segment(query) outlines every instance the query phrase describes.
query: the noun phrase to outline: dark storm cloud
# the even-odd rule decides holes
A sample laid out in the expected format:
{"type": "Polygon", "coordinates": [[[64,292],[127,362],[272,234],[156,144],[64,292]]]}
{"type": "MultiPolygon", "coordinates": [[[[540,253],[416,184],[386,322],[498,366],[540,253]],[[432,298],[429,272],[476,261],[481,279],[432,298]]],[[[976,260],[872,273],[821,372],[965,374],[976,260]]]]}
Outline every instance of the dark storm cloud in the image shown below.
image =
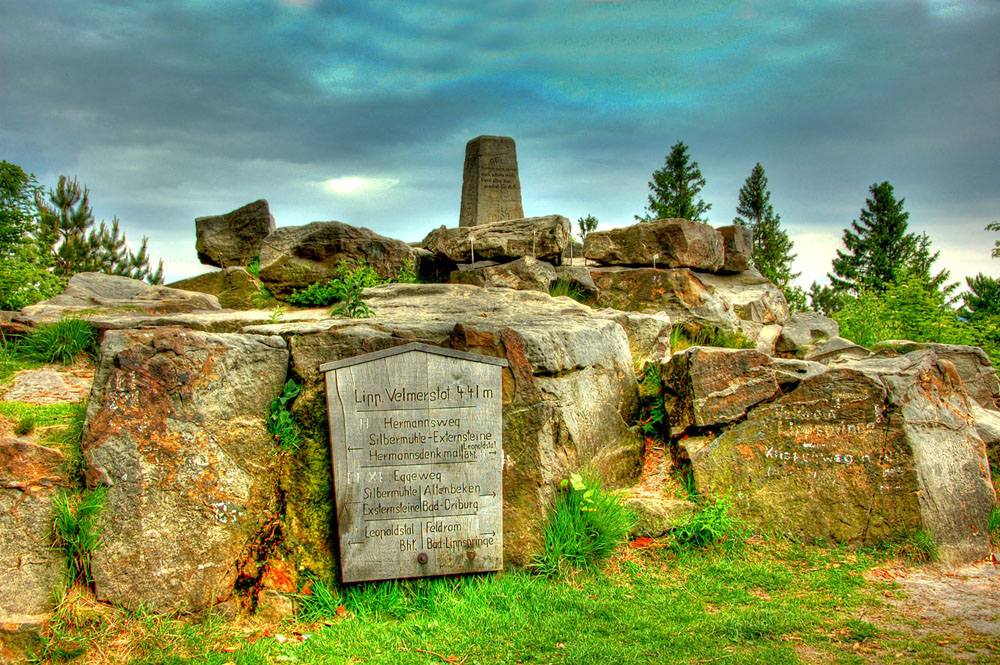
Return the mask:
{"type": "Polygon", "coordinates": [[[120,215],[127,227],[148,235],[175,274],[195,271],[191,219],[266,196],[282,225],[336,217],[412,241],[437,224],[456,221],[464,141],[481,133],[514,135],[518,142],[525,207],[529,213],[596,214],[604,226],[628,223],[645,203],[648,176],[678,138],[689,144],[707,179],[714,224],[731,220],[738,188],[756,160],[767,167],[777,207],[790,230],[804,234],[799,253],[812,253],[810,236],[826,244],[857,214],[870,183],[889,178],[914,212],[911,224],[947,224],[967,231],[969,256],[984,223],[997,216],[998,79],[1000,10],[994,3],[914,2],[743,3],[561,2],[426,3],[280,2],[28,3],[0,0],[0,154],[52,181],[59,172],[76,173],[91,186],[99,216],[120,215]],[[353,195],[331,190],[324,182],[353,176],[367,183],[353,195]]]}

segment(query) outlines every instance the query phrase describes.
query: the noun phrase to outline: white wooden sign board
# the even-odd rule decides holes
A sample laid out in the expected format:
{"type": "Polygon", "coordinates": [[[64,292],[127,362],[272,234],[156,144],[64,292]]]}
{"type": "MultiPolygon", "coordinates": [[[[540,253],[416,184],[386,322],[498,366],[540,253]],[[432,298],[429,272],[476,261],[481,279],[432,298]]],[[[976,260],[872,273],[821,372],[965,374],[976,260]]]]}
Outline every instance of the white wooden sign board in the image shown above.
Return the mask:
{"type": "Polygon", "coordinates": [[[348,582],[502,570],[502,370],[506,360],[413,343],[320,366],[326,381],[342,580],[348,582]]]}

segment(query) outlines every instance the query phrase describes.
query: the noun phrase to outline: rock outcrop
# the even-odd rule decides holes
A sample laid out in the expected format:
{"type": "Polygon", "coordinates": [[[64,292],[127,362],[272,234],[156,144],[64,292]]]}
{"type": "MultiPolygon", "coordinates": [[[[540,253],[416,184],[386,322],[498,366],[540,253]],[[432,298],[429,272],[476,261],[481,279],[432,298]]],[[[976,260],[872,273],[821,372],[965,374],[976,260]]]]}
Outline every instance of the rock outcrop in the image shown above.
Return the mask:
{"type": "Polygon", "coordinates": [[[53,600],[61,583],[66,564],[62,553],[52,547],[52,526],[53,500],[56,493],[70,486],[66,458],[60,451],[15,438],[0,438],[0,634],[9,625],[39,625],[53,609],[53,600]]]}
{"type": "Polygon", "coordinates": [[[258,558],[277,530],[278,486],[275,444],[265,427],[268,407],[284,385],[289,354],[281,337],[203,333],[177,328],[109,332],[104,335],[86,422],[83,446],[88,483],[108,485],[104,518],[104,546],[94,553],[92,565],[97,598],[128,606],[141,604],[158,613],[179,610],[197,612],[229,598],[238,580],[259,577],[258,558]]]}
{"type": "Polygon", "coordinates": [[[477,286],[509,288],[519,290],[528,290],[548,293],[550,286],[557,278],[555,270],[551,264],[528,257],[505,263],[452,271],[449,281],[454,284],[467,284],[477,286]]]}
{"type": "Polygon", "coordinates": [[[642,267],[655,265],[666,268],[695,268],[707,271],[716,271],[722,268],[724,263],[724,243],[722,235],[715,229],[707,224],[681,219],[663,219],[605,231],[594,231],[588,234],[584,241],[584,256],[588,259],[607,265],[642,267]]]}
{"type": "Polygon", "coordinates": [[[939,357],[947,359],[953,363],[970,397],[987,409],[1000,410],[1000,382],[988,355],[981,348],[973,346],[889,340],[875,345],[873,351],[890,349],[903,353],[921,349],[932,349],[939,357]]]}
{"type": "Polygon", "coordinates": [[[819,342],[839,336],[839,325],[836,321],[817,312],[797,312],[784,322],[776,347],[776,352],[793,354],[819,342]]]}
{"type": "Polygon", "coordinates": [[[224,215],[196,218],[196,248],[199,260],[204,264],[224,268],[248,265],[259,256],[263,240],[276,229],[274,217],[270,214],[268,202],[262,199],[248,204],[224,215]]]}
{"type": "Polygon", "coordinates": [[[419,270],[423,253],[402,241],[379,235],[366,228],[356,227],[337,221],[317,221],[304,226],[279,227],[264,240],[260,254],[260,278],[275,295],[285,295],[316,282],[323,282],[336,276],[341,261],[353,266],[364,260],[382,277],[395,277],[406,261],[419,270]]]}
{"type": "Polygon", "coordinates": [[[889,359],[867,359],[806,376],[782,396],[751,409],[746,419],[725,429],[707,445],[690,447],[688,451],[698,489],[712,496],[730,495],[740,516],[759,527],[793,534],[800,538],[864,544],[901,538],[922,530],[932,535],[945,561],[971,561],[989,553],[988,517],[995,500],[983,442],[971,424],[970,403],[953,364],[928,349],[889,359]]]}
{"type": "Polygon", "coordinates": [[[150,285],[140,280],[94,272],[77,273],[70,278],[66,289],[58,296],[24,308],[20,319],[33,322],[56,321],[68,314],[86,316],[102,313],[112,314],[138,312],[158,314],[184,312],[220,310],[221,306],[216,296],[162,286],[150,285]]]}
{"type": "Polygon", "coordinates": [[[740,224],[720,227],[716,230],[722,235],[724,243],[724,262],[720,269],[722,272],[737,273],[749,270],[753,264],[753,237],[752,232],[748,226],[740,224]]]}
{"type": "Polygon", "coordinates": [[[253,309],[257,306],[253,297],[258,293],[262,283],[244,268],[240,267],[234,267],[204,274],[178,281],[167,286],[171,288],[215,295],[223,308],[243,310],[253,309]]]}
{"type": "Polygon", "coordinates": [[[567,218],[559,215],[548,216],[516,219],[452,228],[441,227],[429,233],[421,243],[422,247],[436,254],[442,255],[455,264],[472,262],[474,252],[475,260],[512,261],[526,256],[559,264],[572,239],[572,226],[567,218]]]}

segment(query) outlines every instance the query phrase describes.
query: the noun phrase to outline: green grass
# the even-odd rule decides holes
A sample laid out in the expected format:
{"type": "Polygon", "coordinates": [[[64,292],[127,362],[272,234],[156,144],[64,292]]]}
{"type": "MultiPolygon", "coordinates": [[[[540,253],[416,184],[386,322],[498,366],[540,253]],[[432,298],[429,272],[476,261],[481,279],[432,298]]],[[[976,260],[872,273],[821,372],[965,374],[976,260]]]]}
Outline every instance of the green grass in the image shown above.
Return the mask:
{"type": "Polygon", "coordinates": [[[268,430],[277,444],[284,450],[293,451],[297,449],[302,441],[302,435],[300,430],[289,410],[289,405],[299,393],[301,388],[293,379],[289,379],[284,386],[282,393],[270,405],[267,423],[268,430]]]}
{"type": "Polygon", "coordinates": [[[544,530],[544,548],[532,563],[532,568],[545,575],[559,575],[573,569],[593,568],[604,561],[626,537],[636,520],[634,512],[626,506],[618,495],[603,489],[594,476],[573,474],[570,479],[563,481],[563,486],[557,495],[544,530]]]}
{"type": "Polygon", "coordinates": [[[553,297],[566,296],[582,303],[586,302],[586,297],[575,287],[573,282],[565,278],[561,278],[552,284],[549,290],[549,294],[553,297]]]}
{"type": "Polygon", "coordinates": [[[81,353],[96,354],[97,331],[85,320],[71,318],[62,320],[53,324],[43,324],[30,332],[14,345],[14,352],[21,357],[43,363],[54,363],[71,364],[81,353]]]}
{"type": "Polygon", "coordinates": [[[714,327],[699,327],[690,331],[683,326],[675,326],[671,332],[671,352],[675,353],[693,346],[706,346],[739,349],[752,349],[757,347],[754,342],[738,332],[730,332],[714,327]]]}
{"type": "Polygon", "coordinates": [[[16,422],[27,417],[34,418],[36,428],[43,428],[55,426],[64,426],[74,417],[78,414],[80,408],[79,404],[62,403],[47,405],[39,405],[20,402],[12,402],[0,401],[0,417],[16,422]]]}
{"type": "MultiPolygon", "coordinates": [[[[730,505],[727,499],[721,498],[712,503],[705,505],[697,512],[684,516],[671,532],[674,548],[703,548],[723,543],[730,547],[738,545],[745,539],[745,534],[736,519],[729,514],[730,505]]],[[[694,494],[694,488],[686,485],[690,494],[694,494]]]]}
{"type": "Polygon", "coordinates": [[[84,494],[75,494],[65,491],[57,493],[53,500],[53,524],[54,546],[64,552],[68,566],[67,575],[70,582],[91,585],[93,581],[91,570],[91,556],[101,543],[101,536],[98,522],[105,505],[106,488],[102,486],[84,494]]]}
{"type": "Polygon", "coordinates": [[[939,557],[938,547],[931,534],[922,530],[918,530],[912,534],[882,543],[872,548],[872,552],[876,555],[880,553],[885,556],[906,561],[912,565],[935,562],[939,557]]]}
{"type": "MultiPolygon", "coordinates": [[[[879,562],[863,553],[777,541],[751,541],[736,555],[717,550],[623,549],[603,571],[581,572],[570,578],[550,578],[519,571],[467,577],[385,582],[326,589],[325,611],[299,615],[299,622],[277,625],[185,621],[104,606],[96,610],[78,598],[61,606],[53,625],[63,638],[46,642],[50,655],[69,645],[87,653],[86,662],[191,665],[298,663],[325,665],[356,663],[423,665],[446,662],[474,664],[689,663],[789,664],[793,663],[954,662],[939,641],[953,638],[945,632],[912,631],[912,620],[892,612],[885,595],[896,595],[892,583],[866,580],[864,573],[879,562]],[[881,628],[869,618],[880,614],[900,629],[881,628]],[[274,638],[276,632],[290,639],[282,644],[274,638]],[[300,643],[295,634],[309,635],[300,643]]],[[[982,647],[984,638],[962,637],[982,647]]]]}
{"type": "MultiPolygon", "coordinates": [[[[994,545],[1000,545],[1000,508],[994,506],[991,510],[988,520],[988,528],[994,545]]],[[[998,476],[994,475],[995,479],[998,476]]]]}

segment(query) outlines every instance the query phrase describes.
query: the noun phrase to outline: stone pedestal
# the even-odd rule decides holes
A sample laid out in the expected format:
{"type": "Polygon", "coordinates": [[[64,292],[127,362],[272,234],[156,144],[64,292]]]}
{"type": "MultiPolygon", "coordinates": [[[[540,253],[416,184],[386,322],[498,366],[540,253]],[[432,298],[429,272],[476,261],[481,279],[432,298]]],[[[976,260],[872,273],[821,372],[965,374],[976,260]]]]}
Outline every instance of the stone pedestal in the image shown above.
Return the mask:
{"type": "Polygon", "coordinates": [[[480,136],[468,142],[466,149],[459,227],[463,227],[504,220],[524,218],[518,172],[515,143],[511,137],[480,136]]]}

